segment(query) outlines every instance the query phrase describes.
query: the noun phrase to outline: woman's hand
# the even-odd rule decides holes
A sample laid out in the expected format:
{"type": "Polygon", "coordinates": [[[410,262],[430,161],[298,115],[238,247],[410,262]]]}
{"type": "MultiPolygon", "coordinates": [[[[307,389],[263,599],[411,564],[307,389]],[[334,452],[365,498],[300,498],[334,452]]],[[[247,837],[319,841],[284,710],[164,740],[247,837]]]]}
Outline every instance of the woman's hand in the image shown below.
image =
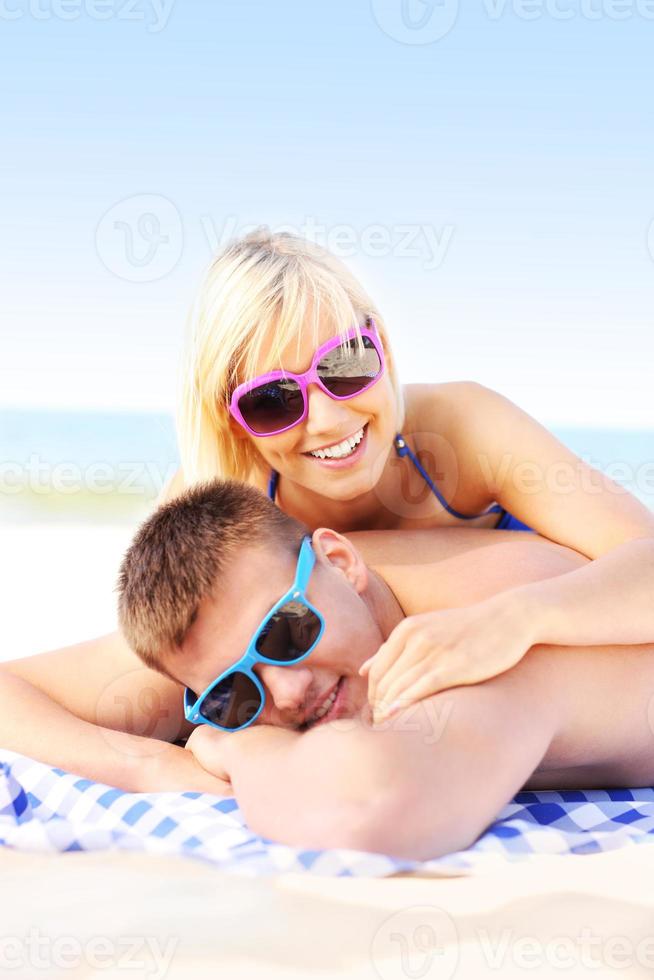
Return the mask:
{"type": "Polygon", "coordinates": [[[512,599],[509,591],[467,607],[447,609],[408,617],[397,626],[375,655],[360,666],[359,673],[369,677],[368,697],[376,724],[402,708],[451,687],[474,684],[500,674],[514,666],[536,641],[533,623],[527,611],[512,599]]]}

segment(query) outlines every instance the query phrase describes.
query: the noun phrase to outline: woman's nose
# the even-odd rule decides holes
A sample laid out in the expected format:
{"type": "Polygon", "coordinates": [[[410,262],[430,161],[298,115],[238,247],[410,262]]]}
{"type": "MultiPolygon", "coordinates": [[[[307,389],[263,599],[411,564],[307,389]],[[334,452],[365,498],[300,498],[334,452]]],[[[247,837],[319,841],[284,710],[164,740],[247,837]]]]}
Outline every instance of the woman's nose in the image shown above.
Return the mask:
{"type": "Polygon", "coordinates": [[[258,664],[257,671],[278,711],[283,711],[296,713],[300,712],[306,702],[307,696],[312,680],[312,674],[310,669],[302,665],[290,666],[279,666],[268,664],[258,664]]]}
{"type": "Polygon", "coordinates": [[[330,397],[316,384],[310,384],[307,392],[308,400],[308,413],[305,422],[305,427],[308,434],[315,435],[337,432],[348,419],[349,412],[342,403],[330,397]]]}

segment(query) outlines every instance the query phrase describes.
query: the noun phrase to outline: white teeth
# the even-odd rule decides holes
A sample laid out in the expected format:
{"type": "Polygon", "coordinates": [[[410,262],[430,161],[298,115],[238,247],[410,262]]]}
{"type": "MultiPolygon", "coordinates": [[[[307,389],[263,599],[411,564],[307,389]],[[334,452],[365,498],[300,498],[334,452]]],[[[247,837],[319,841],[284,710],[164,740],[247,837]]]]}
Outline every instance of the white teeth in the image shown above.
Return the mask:
{"type": "Polygon", "coordinates": [[[364,433],[364,427],[352,436],[336,445],[323,449],[313,451],[309,454],[319,459],[330,458],[344,458],[352,453],[363,437],[364,433]]]}
{"type": "Polygon", "coordinates": [[[338,692],[338,686],[334,691],[316,711],[309,721],[310,722],[316,721],[327,713],[335,702],[338,692]]]}

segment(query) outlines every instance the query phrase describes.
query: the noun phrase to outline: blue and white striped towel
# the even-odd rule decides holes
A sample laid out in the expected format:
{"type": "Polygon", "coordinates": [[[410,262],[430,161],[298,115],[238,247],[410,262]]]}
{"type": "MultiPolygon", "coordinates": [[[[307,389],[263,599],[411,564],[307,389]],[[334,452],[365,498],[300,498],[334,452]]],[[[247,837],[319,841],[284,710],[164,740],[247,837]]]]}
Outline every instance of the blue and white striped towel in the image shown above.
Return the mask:
{"type": "Polygon", "coordinates": [[[340,876],[385,876],[405,870],[472,873],[498,861],[525,859],[538,854],[581,854],[596,853],[631,844],[654,841],[654,788],[608,790],[604,791],[520,792],[471,849],[424,863],[399,860],[383,855],[336,849],[323,851],[295,849],[257,836],[248,830],[235,800],[192,792],[128,793],[43,764],[8,750],[0,750],[0,844],[12,849],[32,851],[84,851],[114,848],[191,856],[217,864],[221,869],[254,875],[291,871],[340,876]]]}

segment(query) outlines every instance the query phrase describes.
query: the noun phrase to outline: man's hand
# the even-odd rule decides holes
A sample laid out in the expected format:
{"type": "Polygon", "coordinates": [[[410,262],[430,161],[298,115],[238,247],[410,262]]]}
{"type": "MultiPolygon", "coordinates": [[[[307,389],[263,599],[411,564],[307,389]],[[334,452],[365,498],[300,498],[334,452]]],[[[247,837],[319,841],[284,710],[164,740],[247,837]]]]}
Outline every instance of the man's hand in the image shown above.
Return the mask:
{"type": "Polygon", "coordinates": [[[233,794],[232,784],[247,776],[253,771],[258,772],[263,768],[278,765],[279,751],[287,749],[301,737],[297,732],[269,725],[255,724],[234,733],[223,732],[209,725],[201,724],[196,727],[188,739],[185,748],[191,752],[197,763],[214,776],[226,783],[233,794]]]}
{"type": "Polygon", "coordinates": [[[509,591],[469,606],[443,610],[408,617],[399,624],[374,656],[360,666],[359,673],[369,677],[368,697],[375,723],[389,718],[399,710],[448,688],[474,684],[503,673],[517,664],[535,641],[531,619],[518,604],[511,600],[509,591]]]}
{"type": "MultiPolygon", "coordinates": [[[[130,775],[128,780],[116,780],[111,783],[133,792],[162,792],[173,791],[184,792],[189,791],[207,793],[222,797],[234,795],[230,782],[206,770],[192,753],[177,745],[155,740],[147,740],[149,751],[147,755],[125,754],[123,758],[125,771],[130,775]]],[[[127,736],[132,740],[137,736],[127,736]]]]}
{"type": "Polygon", "coordinates": [[[190,751],[201,767],[214,776],[230,784],[231,788],[231,781],[227,764],[229,740],[234,738],[236,733],[225,733],[204,723],[196,727],[188,738],[185,748],[190,751]]]}

